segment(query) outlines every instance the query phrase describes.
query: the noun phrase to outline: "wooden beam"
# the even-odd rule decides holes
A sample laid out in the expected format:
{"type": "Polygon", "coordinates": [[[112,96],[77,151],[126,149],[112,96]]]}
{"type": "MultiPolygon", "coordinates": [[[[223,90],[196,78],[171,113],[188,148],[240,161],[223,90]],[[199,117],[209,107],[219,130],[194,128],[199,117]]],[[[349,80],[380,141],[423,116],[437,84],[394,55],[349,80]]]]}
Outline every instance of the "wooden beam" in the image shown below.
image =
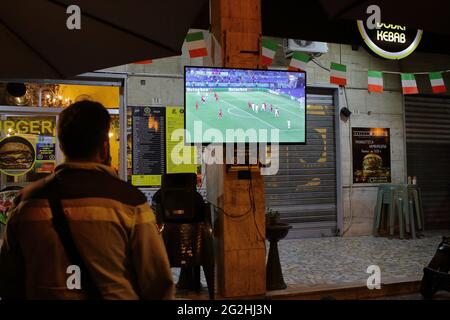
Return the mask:
{"type": "MultiPolygon", "coordinates": [[[[208,189],[208,199],[221,209],[216,211],[215,228],[215,233],[217,241],[217,264],[218,296],[223,298],[234,297],[264,296],[266,291],[265,274],[265,220],[264,181],[259,172],[251,171],[251,179],[239,179],[237,171],[227,171],[226,165],[207,165],[208,189]],[[256,205],[252,209],[252,202],[256,205]]],[[[260,0],[211,0],[211,29],[214,36],[220,45],[222,60],[220,64],[225,67],[258,68],[261,37],[261,25],[260,0]]]]}

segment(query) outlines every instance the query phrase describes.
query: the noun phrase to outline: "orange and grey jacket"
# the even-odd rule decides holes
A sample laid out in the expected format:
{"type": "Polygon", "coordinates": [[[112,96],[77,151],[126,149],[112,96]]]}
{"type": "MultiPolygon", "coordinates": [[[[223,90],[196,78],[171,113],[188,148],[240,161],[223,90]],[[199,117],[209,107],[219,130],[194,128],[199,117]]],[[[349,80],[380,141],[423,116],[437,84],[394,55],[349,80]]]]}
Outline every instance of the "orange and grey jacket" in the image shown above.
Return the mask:
{"type": "MultiPolygon", "coordinates": [[[[172,299],[174,295],[174,287],[167,254],[153,214],[144,195],[136,188],[117,178],[110,167],[94,163],[81,163],[69,162],[57,167],[56,172],[60,184],[59,193],[62,203],[76,246],[87,267],[91,276],[104,299],[172,299]]],[[[0,298],[9,299],[85,299],[87,296],[83,289],[69,289],[67,284],[72,273],[67,271],[70,263],[51,221],[51,212],[44,187],[55,176],[52,175],[27,186],[20,193],[16,206],[12,212],[7,225],[0,256],[0,298]]]]}

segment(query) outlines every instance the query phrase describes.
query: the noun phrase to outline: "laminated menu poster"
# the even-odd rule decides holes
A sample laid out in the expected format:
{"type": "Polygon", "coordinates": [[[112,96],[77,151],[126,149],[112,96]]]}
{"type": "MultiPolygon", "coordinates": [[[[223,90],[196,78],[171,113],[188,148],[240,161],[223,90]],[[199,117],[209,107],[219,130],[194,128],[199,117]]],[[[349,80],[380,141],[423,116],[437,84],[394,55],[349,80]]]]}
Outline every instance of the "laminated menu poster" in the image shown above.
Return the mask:
{"type": "Polygon", "coordinates": [[[352,128],[353,169],[353,183],[391,183],[391,178],[390,137],[390,132],[389,128],[352,128]]]}
{"type": "Polygon", "coordinates": [[[188,146],[184,145],[185,138],[184,133],[184,108],[168,106],[166,110],[166,145],[167,173],[197,173],[196,154],[196,150],[195,146],[188,146]]]}
{"type": "Polygon", "coordinates": [[[51,173],[54,171],[56,162],[56,138],[52,136],[45,136],[41,135],[37,137],[36,148],[36,154],[35,171],[38,173],[51,173]]]}
{"type": "Polygon", "coordinates": [[[131,107],[132,111],[132,173],[131,180],[132,184],[138,187],[161,186],[161,177],[165,170],[166,161],[165,146],[165,127],[166,123],[165,118],[166,112],[166,108],[162,107],[138,106],[131,107]]]}

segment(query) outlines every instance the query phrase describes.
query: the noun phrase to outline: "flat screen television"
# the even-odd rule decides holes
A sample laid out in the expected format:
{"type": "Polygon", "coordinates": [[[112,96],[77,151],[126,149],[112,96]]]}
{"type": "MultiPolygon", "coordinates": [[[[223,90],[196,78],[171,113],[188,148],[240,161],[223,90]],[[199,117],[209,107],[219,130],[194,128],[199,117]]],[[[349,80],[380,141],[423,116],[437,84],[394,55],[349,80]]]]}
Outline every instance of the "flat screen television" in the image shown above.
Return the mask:
{"type": "Polygon", "coordinates": [[[302,144],[306,143],[306,73],[289,71],[200,67],[186,66],[184,76],[185,100],[185,126],[186,132],[185,143],[190,144],[231,143],[261,143],[302,144]]]}

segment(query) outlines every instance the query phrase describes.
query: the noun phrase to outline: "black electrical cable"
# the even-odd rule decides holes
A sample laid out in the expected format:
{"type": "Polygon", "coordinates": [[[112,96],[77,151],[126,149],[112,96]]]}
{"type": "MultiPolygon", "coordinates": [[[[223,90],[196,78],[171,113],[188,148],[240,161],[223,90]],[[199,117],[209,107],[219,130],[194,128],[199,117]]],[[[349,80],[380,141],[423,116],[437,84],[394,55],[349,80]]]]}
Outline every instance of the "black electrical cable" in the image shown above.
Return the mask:
{"type": "Polygon", "coordinates": [[[324,70],[329,72],[331,70],[323,66],[313,59],[311,61],[324,70]]]}
{"type": "MultiPolygon", "coordinates": [[[[208,203],[217,211],[220,212],[226,216],[230,218],[236,218],[234,219],[242,218],[246,216],[252,212],[253,208],[253,206],[251,198],[252,198],[251,194],[252,190],[251,191],[251,186],[249,186],[249,191],[248,189],[250,201],[250,207],[246,212],[237,214],[232,214],[227,212],[221,208],[217,206],[213,203],[207,200],[205,201],[208,203]]],[[[205,174],[203,178],[203,181],[206,179],[206,171],[205,169],[205,174]]],[[[202,183],[203,186],[203,182],[202,183]]]]}
{"type": "Polygon", "coordinates": [[[262,241],[264,241],[265,238],[262,234],[257,223],[256,218],[256,205],[254,197],[252,181],[251,174],[250,172],[250,181],[249,181],[251,192],[251,203],[253,210],[253,218],[256,229],[259,236],[262,241]]]}
{"type": "MultiPolygon", "coordinates": [[[[257,230],[258,235],[262,241],[263,240],[265,239],[260,230],[256,220],[256,204],[253,191],[253,186],[252,182],[250,166],[248,168],[250,172],[249,186],[248,191],[250,204],[250,208],[244,213],[240,214],[232,214],[227,212],[221,208],[217,206],[211,202],[207,200],[205,201],[208,203],[217,211],[230,218],[237,219],[242,218],[250,214],[251,213],[253,213],[253,218],[255,226],[257,230]]],[[[206,171],[205,169],[205,173],[202,179],[202,182],[200,188],[200,190],[203,185],[206,178],[206,171]]]]}

